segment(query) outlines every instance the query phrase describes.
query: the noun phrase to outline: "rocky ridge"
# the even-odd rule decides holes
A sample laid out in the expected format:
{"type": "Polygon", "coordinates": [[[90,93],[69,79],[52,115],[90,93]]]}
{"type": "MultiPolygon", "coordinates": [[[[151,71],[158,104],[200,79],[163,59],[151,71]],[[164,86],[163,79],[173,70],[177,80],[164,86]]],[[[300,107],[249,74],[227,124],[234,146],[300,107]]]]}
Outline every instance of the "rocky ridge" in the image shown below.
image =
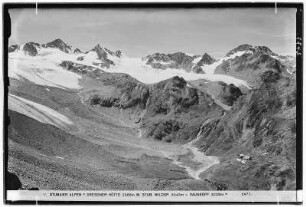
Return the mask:
{"type": "Polygon", "coordinates": [[[147,65],[151,65],[153,67],[151,68],[160,69],[165,69],[169,68],[176,69],[182,69],[187,71],[187,72],[204,73],[200,66],[207,65],[211,65],[216,60],[206,53],[201,57],[202,56],[196,55],[189,55],[185,53],[181,52],[177,52],[172,54],[156,53],[147,56],[143,58],[147,65]],[[195,60],[200,58],[199,62],[194,62],[195,60]]]}

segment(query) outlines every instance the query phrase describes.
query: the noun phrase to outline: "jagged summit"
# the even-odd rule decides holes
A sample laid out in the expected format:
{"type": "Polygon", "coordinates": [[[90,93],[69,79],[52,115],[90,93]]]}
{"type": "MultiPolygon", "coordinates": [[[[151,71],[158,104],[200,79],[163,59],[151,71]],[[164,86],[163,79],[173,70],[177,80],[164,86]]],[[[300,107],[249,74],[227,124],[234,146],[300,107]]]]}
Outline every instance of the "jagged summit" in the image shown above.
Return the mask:
{"type": "Polygon", "coordinates": [[[96,44],[92,50],[93,51],[100,50],[98,49],[103,49],[103,48],[98,42],[97,46],[96,44]]]}
{"type": "Polygon", "coordinates": [[[75,48],[73,52],[75,54],[79,54],[83,52],[79,49],[79,48],[75,48]]]}
{"type": "Polygon", "coordinates": [[[62,40],[58,38],[59,39],[56,39],[52,41],[42,45],[42,47],[47,48],[57,48],[66,53],[70,53],[71,51],[71,46],[70,46],[67,44],[62,40]]]}
{"type": "Polygon", "coordinates": [[[40,46],[38,43],[30,42],[28,43],[26,43],[23,47],[24,52],[31,56],[36,56],[38,53],[37,48],[41,47],[40,46]]]}
{"type": "Polygon", "coordinates": [[[272,51],[272,50],[265,46],[254,46],[247,44],[243,44],[229,51],[226,55],[227,58],[235,53],[240,52],[246,51],[244,52],[259,53],[266,54],[276,56],[278,55],[272,51]]]}
{"type": "Polygon", "coordinates": [[[275,53],[269,48],[265,46],[255,46],[255,50],[269,55],[276,56],[278,55],[275,53]]]}
{"type": "Polygon", "coordinates": [[[97,53],[99,59],[103,60],[107,59],[107,53],[104,48],[99,45],[101,44],[97,44],[93,49],[88,52],[92,51],[97,53]]]}
{"type": "Polygon", "coordinates": [[[94,48],[87,52],[85,53],[88,53],[92,51],[96,52],[98,55],[99,59],[107,58],[109,56],[107,55],[115,56],[119,58],[122,56],[122,52],[119,50],[113,51],[104,47],[99,44],[97,44],[94,48]]]}
{"type": "Polygon", "coordinates": [[[66,44],[65,43],[62,39],[58,38],[54,40],[48,43],[62,44],[66,44]]]}
{"type": "Polygon", "coordinates": [[[253,46],[248,44],[243,44],[241,45],[240,45],[233,49],[229,51],[226,55],[226,57],[230,56],[235,53],[242,51],[251,51],[253,50],[253,46]]]}
{"type": "Polygon", "coordinates": [[[168,84],[181,88],[183,88],[187,86],[187,84],[186,80],[182,77],[176,76],[174,76],[170,78],[162,81],[156,84],[156,86],[161,87],[165,87],[166,84],[168,84]]]}
{"type": "Polygon", "coordinates": [[[217,60],[215,59],[207,53],[205,53],[202,57],[200,61],[199,60],[198,65],[202,66],[203,65],[209,65],[215,62],[217,60]]]}

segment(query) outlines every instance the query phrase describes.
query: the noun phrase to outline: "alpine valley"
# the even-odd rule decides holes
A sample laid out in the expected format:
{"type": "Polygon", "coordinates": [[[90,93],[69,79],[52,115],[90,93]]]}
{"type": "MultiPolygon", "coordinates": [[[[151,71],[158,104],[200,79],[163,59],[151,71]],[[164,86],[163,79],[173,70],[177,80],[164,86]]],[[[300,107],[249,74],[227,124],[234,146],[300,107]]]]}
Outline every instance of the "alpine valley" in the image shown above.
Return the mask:
{"type": "Polygon", "coordinates": [[[8,189],[73,190],[295,190],[296,182],[296,70],[295,57],[278,55],[267,47],[243,44],[227,52],[225,56],[217,59],[203,50],[203,54],[193,55],[179,51],[171,54],[158,53],[146,54],[138,58],[131,57],[119,50],[110,50],[99,43],[87,52],[66,44],[60,38],[45,44],[31,42],[21,45],[9,45],[8,73],[9,77],[8,112],[8,189]]]}

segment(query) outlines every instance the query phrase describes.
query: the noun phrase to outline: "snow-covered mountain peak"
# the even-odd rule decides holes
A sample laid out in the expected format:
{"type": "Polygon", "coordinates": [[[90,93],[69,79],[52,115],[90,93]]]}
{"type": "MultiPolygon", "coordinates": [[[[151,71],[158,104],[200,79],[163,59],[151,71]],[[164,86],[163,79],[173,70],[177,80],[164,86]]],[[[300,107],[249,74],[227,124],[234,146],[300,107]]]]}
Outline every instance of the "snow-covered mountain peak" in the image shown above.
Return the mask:
{"type": "Polygon", "coordinates": [[[59,39],[56,39],[52,41],[42,45],[42,47],[47,48],[57,48],[62,51],[66,53],[71,53],[72,51],[72,50],[71,46],[67,44],[62,40],[58,38],[59,39]]]}
{"type": "Polygon", "coordinates": [[[255,46],[254,48],[256,52],[258,52],[265,53],[265,54],[277,56],[277,54],[275,53],[269,48],[265,46],[255,46]]]}
{"type": "Polygon", "coordinates": [[[254,49],[252,45],[247,44],[243,44],[241,45],[240,45],[233,49],[228,52],[225,56],[226,57],[232,56],[234,54],[240,52],[247,52],[249,51],[254,52],[254,49]]]}
{"type": "Polygon", "coordinates": [[[242,44],[231,50],[227,53],[225,57],[229,57],[235,55],[233,54],[252,53],[265,54],[273,56],[279,56],[275,53],[269,48],[265,46],[254,46],[247,44],[242,44]]]}
{"type": "Polygon", "coordinates": [[[98,44],[93,47],[90,51],[95,51],[104,50],[102,46],[98,43],[98,44]]]}
{"type": "Polygon", "coordinates": [[[204,54],[198,63],[198,65],[209,65],[215,62],[216,60],[211,56],[207,53],[204,53],[204,54]]]}

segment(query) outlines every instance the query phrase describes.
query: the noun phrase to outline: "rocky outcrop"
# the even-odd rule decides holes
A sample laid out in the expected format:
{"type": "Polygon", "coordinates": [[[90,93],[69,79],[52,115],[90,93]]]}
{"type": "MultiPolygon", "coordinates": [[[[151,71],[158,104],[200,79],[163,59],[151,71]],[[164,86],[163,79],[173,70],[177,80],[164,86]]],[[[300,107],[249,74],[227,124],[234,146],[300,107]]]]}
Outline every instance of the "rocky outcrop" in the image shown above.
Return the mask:
{"type": "Polygon", "coordinates": [[[274,55],[277,56],[277,54],[273,52],[272,51],[272,50],[265,46],[254,46],[247,44],[243,44],[229,51],[226,55],[228,57],[238,52],[247,51],[254,53],[260,53],[269,55],[274,56],[274,55]]]}
{"type": "Polygon", "coordinates": [[[103,107],[115,107],[119,109],[135,108],[139,108],[141,110],[145,109],[146,105],[146,102],[149,95],[149,91],[147,87],[141,84],[134,83],[130,82],[126,82],[126,84],[122,85],[122,88],[120,88],[120,92],[116,95],[108,95],[108,96],[104,94],[94,94],[94,95],[90,97],[89,102],[90,100],[90,105],[97,105],[103,107]]]}
{"type": "Polygon", "coordinates": [[[169,54],[170,59],[176,63],[177,63],[178,67],[185,68],[191,68],[193,65],[192,66],[192,62],[194,58],[195,57],[192,57],[186,54],[181,52],[176,52],[178,53],[169,54]]]}
{"type": "Polygon", "coordinates": [[[150,86],[143,84],[127,75],[107,73],[103,73],[99,78],[100,83],[107,87],[108,90],[88,92],[88,100],[85,102],[94,107],[117,109],[128,116],[130,114],[137,115],[138,117],[135,122],[141,129],[144,136],[153,139],[169,142],[174,142],[185,143],[191,140],[195,137],[202,122],[206,119],[213,116],[221,116],[222,112],[222,108],[217,105],[213,100],[210,95],[204,93],[197,89],[193,88],[187,86],[187,82],[182,78],[178,77],[174,77],[150,86]]]}
{"type": "MultiPolygon", "coordinates": [[[[272,52],[269,48],[261,46],[259,47],[255,47],[248,45],[244,45],[235,49],[239,50],[240,47],[244,48],[242,49],[248,48],[248,50],[253,52],[247,52],[241,55],[242,56],[237,56],[231,59],[226,60],[216,68],[215,73],[220,74],[225,74],[233,76],[247,81],[251,86],[255,87],[259,87],[262,82],[261,75],[268,71],[273,71],[287,77],[289,74],[287,70],[289,68],[281,62],[277,57],[275,53],[272,52]]],[[[230,55],[233,51],[229,53],[230,55]]]]}
{"type": "Polygon", "coordinates": [[[192,72],[199,74],[204,74],[205,73],[201,67],[202,66],[196,65],[192,68],[192,72]]]}
{"type": "Polygon", "coordinates": [[[16,51],[20,49],[20,46],[18,45],[12,45],[8,47],[8,52],[10,53],[16,51]]]}
{"type": "Polygon", "coordinates": [[[75,49],[74,49],[73,53],[75,54],[79,54],[83,52],[79,49],[77,48],[75,49]]]}
{"type": "Polygon", "coordinates": [[[205,54],[201,60],[202,62],[198,64],[200,65],[193,63],[194,59],[198,58],[200,56],[195,55],[193,56],[185,54],[187,53],[178,52],[176,53],[171,54],[157,53],[152,54],[154,55],[149,55],[142,59],[147,62],[146,63],[146,64],[151,65],[152,68],[159,69],[165,69],[169,68],[174,69],[182,69],[187,71],[188,72],[193,71],[191,72],[198,73],[204,73],[201,67],[204,64],[215,60],[210,57],[206,52],[205,54]]]}
{"type": "Polygon", "coordinates": [[[241,45],[240,45],[237,47],[229,51],[226,55],[226,57],[228,57],[234,54],[235,53],[242,51],[250,51],[254,52],[255,49],[253,48],[254,47],[248,44],[243,44],[241,45]]]}
{"type": "Polygon", "coordinates": [[[122,56],[122,52],[120,50],[116,50],[118,51],[115,51],[115,55],[119,58],[122,56]]]}
{"type": "Polygon", "coordinates": [[[26,43],[23,47],[23,51],[28,55],[32,56],[36,56],[38,53],[37,48],[41,46],[37,43],[31,42],[28,43],[26,43]]]}
{"type": "Polygon", "coordinates": [[[242,87],[240,88],[232,84],[228,84],[221,81],[215,82],[216,81],[199,80],[195,80],[193,81],[189,81],[188,84],[192,87],[196,88],[206,93],[211,94],[217,104],[218,104],[226,110],[230,110],[230,106],[232,106],[238,99],[241,96],[248,90],[242,87]]]}
{"type": "Polygon", "coordinates": [[[222,82],[218,84],[220,84],[222,88],[221,87],[221,91],[218,95],[218,99],[219,98],[221,102],[229,106],[232,106],[234,103],[242,94],[241,90],[239,88],[232,84],[226,84],[222,82]]]}
{"type": "Polygon", "coordinates": [[[149,138],[171,142],[176,142],[185,143],[195,138],[201,123],[206,119],[213,116],[221,116],[222,110],[213,100],[210,95],[206,94],[195,88],[188,87],[186,82],[183,78],[177,77],[172,78],[158,83],[150,87],[150,94],[146,106],[146,111],[142,118],[141,127],[149,138]]]}
{"type": "MultiPolygon", "coordinates": [[[[115,63],[107,57],[110,55],[112,56],[112,55],[117,57],[116,54],[119,56],[121,56],[121,52],[120,51],[116,51],[117,53],[111,51],[106,48],[103,47],[98,44],[91,50],[85,53],[85,57],[89,52],[93,52],[96,53],[97,57],[97,62],[93,62],[92,64],[99,67],[106,68],[110,68],[110,66],[115,65],[115,63]]],[[[82,61],[84,58],[84,56],[82,56],[77,59],[82,61]]]]}
{"type": "Polygon", "coordinates": [[[206,53],[202,56],[201,60],[197,63],[198,66],[209,65],[217,61],[215,60],[217,59],[215,59],[208,54],[206,53]]]}
{"type": "Polygon", "coordinates": [[[91,66],[80,64],[70,61],[63,61],[58,65],[69,71],[84,75],[89,74],[104,73],[104,71],[98,68],[91,66]]]}
{"type": "Polygon", "coordinates": [[[202,66],[209,65],[210,65],[215,62],[216,62],[216,59],[215,59],[209,55],[210,54],[205,53],[200,60],[201,61],[199,61],[193,66],[192,70],[194,73],[201,74],[205,73],[202,68],[202,66]]]}
{"type": "Polygon", "coordinates": [[[152,68],[159,69],[165,69],[169,68],[174,69],[182,69],[188,72],[200,73],[204,73],[202,66],[207,65],[209,65],[215,62],[216,60],[208,54],[206,52],[199,61],[195,59],[201,57],[198,55],[189,55],[185,53],[181,52],[177,52],[172,54],[156,53],[152,54],[154,55],[149,55],[142,59],[147,62],[146,63],[146,64],[151,65],[152,68]]]}
{"type": "Polygon", "coordinates": [[[60,39],[56,39],[48,43],[42,45],[42,47],[47,48],[57,48],[62,51],[66,53],[70,53],[71,51],[71,46],[68,45],[60,39]]]}
{"type": "Polygon", "coordinates": [[[102,48],[99,44],[95,46],[91,51],[97,52],[95,53],[98,55],[98,59],[102,60],[106,60],[107,58],[107,52],[103,49],[105,48],[102,48]]]}
{"type": "Polygon", "coordinates": [[[103,49],[106,51],[107,51],[107,53],[113,56],[115,56],[119,58],[121,57],[122,53],[120,50],[115,51],[115,52],[110,50],[106,48],[103,49]]]}
{"type": "Polygon", "coordinates": [[[273,189],[281,190],[288,189],[294,189],[295,173],[295,141],[296,137],[295,122],[296,115],[294,103],[297,97],[288,94],[296,94],[296,80],[285,77],[278,76],[276,72],[268,71],[262,77],[264,81],[259,88],[239,97],[233,106],[231,111],[227,112],[223,117],[211,120],[203,125],[200,137],[196,144],[200,149],[208,155],[220,156],[224,161],[219,165],[215,167],[211,173],[207,172],[206,176],[210,176],[210,180],[226,185],[231,189],[250,189],[248,190],[264,189],[268,190],[273,189]],[[242,163],[236,160],[237,154],[246,154],[253,158],[242,163]]]}

